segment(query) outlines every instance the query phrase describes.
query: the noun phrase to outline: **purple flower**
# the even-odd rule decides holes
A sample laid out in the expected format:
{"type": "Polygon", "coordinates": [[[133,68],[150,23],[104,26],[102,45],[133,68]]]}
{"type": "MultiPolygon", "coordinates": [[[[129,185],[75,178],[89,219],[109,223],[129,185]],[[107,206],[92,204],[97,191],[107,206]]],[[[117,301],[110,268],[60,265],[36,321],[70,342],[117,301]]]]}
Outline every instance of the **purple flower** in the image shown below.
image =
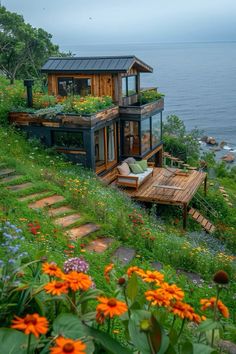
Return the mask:
{"type": "Polygon", "coordinates": [[[67,274],[72,271],[87,273],[88,269],[89,269],[89,265],[84,259],[76,257],[72,258],[71,258],[64,262],[63,269],[64,267],[64,272],[67,274]]]}

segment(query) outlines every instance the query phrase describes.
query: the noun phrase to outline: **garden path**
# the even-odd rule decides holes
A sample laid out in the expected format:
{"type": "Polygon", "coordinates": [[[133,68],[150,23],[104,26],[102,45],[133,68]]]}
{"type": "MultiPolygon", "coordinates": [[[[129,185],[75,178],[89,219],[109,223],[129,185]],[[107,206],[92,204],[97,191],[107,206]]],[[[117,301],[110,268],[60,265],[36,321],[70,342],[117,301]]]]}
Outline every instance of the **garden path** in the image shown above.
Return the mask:
{"type": "MultiPolygon", "coordinates": [[[[65,230],[65,235],[69,237],[73,242],[84,237],[94,236],[94,233],[100,230],[100,226],[91,222],[88,222],[77,227],[76,224],[81,219],[82,215],[72,207],[66,203],[65,197],[57,194],[53,194],[54,192],[47,190],[32,193],[31,188],[35,185],[31,182],[17,183],[17,181],[24,176],[19,174],[13,169],[7,168],[0,166],[0,185],[6,188],[13,193],[22,192],[26,193],[26,195],[20,197],[16,196],[18,201],[27,203],[28,207],[35,210],[42,209],[52,218],[54,225],[58,226],[65,230]],[[63,205],[58,205],[58,203],[63,203],[63,205]]],[[[119,262],[123,265],[127,265],[133,260],[136,255],[136,250],[130,247],[120,246],[113,251],[111,258],[111,262],[119,262]]],[[[96,238],[89,241],[87,245],[85,245],[84,249],[89,252],[102,253],[109,249],[114,241],[114,238],[98,236],[96,238]]],[[[194,282],[199,279],[199,275],[179,270],[178,270],[177,274],[186,276],[189,280],[194,282]]],[[[159,262],[155,261],[150,264],[155,269],[160,270],[163,265],[159,262]]]]}

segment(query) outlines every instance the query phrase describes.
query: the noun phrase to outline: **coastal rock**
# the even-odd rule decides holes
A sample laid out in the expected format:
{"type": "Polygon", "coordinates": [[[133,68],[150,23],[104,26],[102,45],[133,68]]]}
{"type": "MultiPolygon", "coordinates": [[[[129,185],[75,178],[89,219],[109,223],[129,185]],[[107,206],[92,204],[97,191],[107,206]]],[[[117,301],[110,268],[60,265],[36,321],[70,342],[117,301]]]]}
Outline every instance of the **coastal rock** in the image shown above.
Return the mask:
{"type": "Polygon", "coordinates": [[[219,145],[222,150],[226,144],[227,145],[228,144],[224,141],[222,141],[222,143],[221,141],[219,145]]]}
{"type": "Polygon", "coordinates": [[[210,148],[211,151],[216,152],[221,151],[221,148],[219,147],[213,147],[215,148],[210,148]]]}
{"type": "Polygon", "coordinates": [[[200,141],[201,139],[201,141],[206,143],[208,139],[208,136],[204,136],[202,137],[201,137],[200,141]]]}
{"type": "Polygon", "coordinates": [[[213,137],[208,137],[206,141],[207,144],[212,145],[217,145],[216,139],[213,137]]]}
{"type": "Polygon", "coordinates": [[[223,156],[222,159],[224,161],[230,163],[234,162],[235,158],[235,156],[234,155],[229,153],[229,154],[223,156]]]}

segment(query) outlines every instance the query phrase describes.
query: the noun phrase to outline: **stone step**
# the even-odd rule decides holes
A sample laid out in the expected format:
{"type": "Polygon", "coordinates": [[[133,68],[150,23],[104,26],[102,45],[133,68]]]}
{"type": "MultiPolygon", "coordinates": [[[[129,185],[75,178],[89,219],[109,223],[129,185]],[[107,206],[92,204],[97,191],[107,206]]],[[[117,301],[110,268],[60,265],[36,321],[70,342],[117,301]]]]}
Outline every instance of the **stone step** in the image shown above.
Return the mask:
{"type": "Polygon", "coordinates": [[[101,228],[97,225],[92,223],[88,223],[78,227],[73,228],[67,231],[67,234],[71,240],[76,240],[88,235],[94,232],[99,230],[101,228]]]}
{"type": "Polygon", "coordinates": [[[25,201],[29,201],[35,198],[42,197],[46,195],[44,194],[48,192],[46,191],[42,192],[40,192],[31,194],[18,198],[18,201],[24,202],[25,201]]]}
{"type": "Polygon", "coordinates": [[[200,275],[196,273],[183,270],[184,269],[177,269],[176,272],[177,275],[183,275],[189,279],[191,281],[196,284],[200,284],[204,282],[200,275]]]}
{"type": "Polygon", "coordinates": [[[18,179],[22,177],[22,175],[9,175],[11,176],[4,177],[0,179],[0,183],[5,183],[13,181],[18,179]]]}
{"type": "Polygon", "coordinates": [[[151,263],[152,268],[153,268],[158,271],[159,271],[163,268],[163,264],[161,262],[155,261],[151,263]]]}
{"type": "Polygon", "coordinates": [[[73,224],[78,221],[81,217],[82,216],[78,213],[74,214],[73,214],[61,217],[54,220],[54,224],[55,224],[64,228],[65,228],[73,224]]]}
{"type": "Polygon", "coordinates": [[[124,265],[128,264],[135,256],[136,252],[135,249],[121,246],[115,251],[112,257],[112,261],[117,261],[117,260],[124,265]]]}
{"type": "Polygon", "coordinates": [[[30,204],[29,203],[29,208],[34,209],[42,208],[48,206],[52,205],[59,202],[63,201],[66,199],[62,196],[60,195],[55,195],[47,197],[46,197],[30,204]]]}
{"type": "Polygon", "coordinates": [[[114,239],[110,238],[98,238],[94,240],[93,240],[87,245],[85,247],[86,250],[92,252],[98,253],[102,253],[107,250],[107,249],[114,241],[114,239]]]}
{"type": "Polygon", "coordinates": [[[64,214],[73,212],[75,211],[68,206],[60,206],[62,207],[55,208],[48,210],[48,215],[52,217],[57,216],[61,214],[63,215],[64,214]]]}
{"type": "Polygon", "coordinates": [[[31,182],[26,182],[26,183],[15,185],[9,186],[6,188],[12,191],[16,191],[23,190],[29,188],[33,186],[33,183],[31,182]]]}
{"type": "Polygon", "coordinates": [[[1,169],[0,172],[0,178],[1,178],[11,175],[16,172],[15,169],[5,168],[7,169],[1,169]]]}

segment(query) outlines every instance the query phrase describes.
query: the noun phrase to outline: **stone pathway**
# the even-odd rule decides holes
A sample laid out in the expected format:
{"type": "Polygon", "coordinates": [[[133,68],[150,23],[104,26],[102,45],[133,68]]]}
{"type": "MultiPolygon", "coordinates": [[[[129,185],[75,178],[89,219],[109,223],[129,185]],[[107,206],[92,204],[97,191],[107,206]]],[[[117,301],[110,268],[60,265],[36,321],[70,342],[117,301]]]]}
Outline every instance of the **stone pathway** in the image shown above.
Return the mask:
{"type": "Polygon", "coordinates": [[[11,176],[4,177],[3,176],[0,180],[1,185],[3,183],[7,183],[13,181],[14,181],[22,177],[22,175],[9,175],[11,176]]]}
{"type": "Polygon", "coordinates": [[[57,208],[51,209],[48,211],[48,215],[52,217],[57,216],[62,214],[62,215],[67,213],[74,212],[74,210],[67,206],[62,206],[57,208]]]}
{"type": "Polygon", "coordinates": [[[27,189],[33,186],[33,183],[31,182],[26,182],[24,183],[15,185],[9,186],[6,188],[12,191],[17,191],[27,189]]]}
{"type": "Polygon", "coordinates": [[[37,201],[30,204],[29,203],[29,208],[34,209],[44,208],[45,207],[50,206],[57,203],[65,200],[66,199],[62,196],[58,195],[54,195],[52,196],[46,197],[42,199],[37,200],[37,201]]]}
{"type": "Polygon", "coordinates": [[[40,197],[44,197],[47,192],[48,194],[48,191],[42,191],[44,192],[39,192],[31,194],[21,197],[17,198],[18,200],[18,201],[22,202],[29,201],[36,198],[40,197]]]}
{"type": "Polygon", "coordinates": [[[112,258],[113,261],[117,261],[118,259],[122,265],[126,265],[131,262],[131,261],[135,256],[136,252],[135,249],[121,246],[117,249],[116,250],[113,255],[112,258]]]}
{"type": "Polygon", "coordinates": [[[93,240],[87,245],[85,247],[86,250],[92,252],[98,253],[102,253],[106,251],[110,245],[114,242],[114,239],[110,238],[98,238],[94,240],[93,240]]]}
{"type": "Polygon", "coordinates": [[[88,223],[81,226],[74,228],[71,229],[66,233],[68,236],[72,241],[76,241],[76,240],[86,236],[94,232],[99,230],[101,228],[97,225],[92,223],[88,223]]]}
{"type": "Polygon", "coordinates": [[[15,174],[15,170],[14,169],[6,168],[5,169],[1,169],[0,172],[0,178],[6,177],[13,174],[14,172],[15,174]]]}
{"type": "Polygon", "coordinates": [[[61,217],[54,220],[54,224],[61,226],[63,228],[65,228],[77,222],[81,217],[82,216],[78,213],[74,214],[73,214],[61,217]]]}

